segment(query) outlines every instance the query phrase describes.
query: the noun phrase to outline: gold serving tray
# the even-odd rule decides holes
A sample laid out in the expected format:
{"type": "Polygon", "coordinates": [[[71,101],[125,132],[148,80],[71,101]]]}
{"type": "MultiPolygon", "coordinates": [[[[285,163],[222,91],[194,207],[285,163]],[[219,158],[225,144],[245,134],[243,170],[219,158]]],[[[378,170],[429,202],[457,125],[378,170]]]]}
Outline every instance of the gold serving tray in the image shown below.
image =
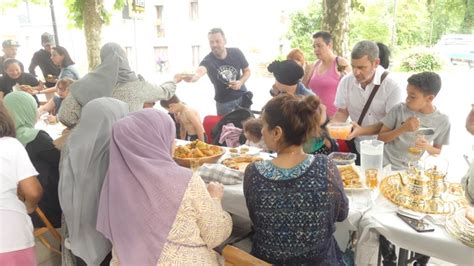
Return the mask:
{"type": "Polygon", "coordinates": [[[457,210],[468,206],[468,203],[464,196],[464,193],[452,193],[452,190],[448,187],[442,198],[432,198],[428,199],[416,195],[410,194],[401,182],[399,173],[385,177],[382,181],[379,188],[382,194],[388,199],[395,204],[409,209],[418,212],[430,214],[452,214],[457,210]]]}

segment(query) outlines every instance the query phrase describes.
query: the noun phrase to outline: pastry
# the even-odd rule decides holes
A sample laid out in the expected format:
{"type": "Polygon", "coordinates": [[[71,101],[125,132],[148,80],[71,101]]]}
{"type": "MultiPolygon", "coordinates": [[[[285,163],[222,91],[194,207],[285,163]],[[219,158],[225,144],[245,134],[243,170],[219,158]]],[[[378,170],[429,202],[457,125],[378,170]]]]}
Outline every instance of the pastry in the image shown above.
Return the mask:
{"type": "Polygon", "coordinates": [[[468,208],[466,211],[466,212],[465,216],[468,221],[470,221],[471,224],[474,224],[474,208],[468,208]]]}

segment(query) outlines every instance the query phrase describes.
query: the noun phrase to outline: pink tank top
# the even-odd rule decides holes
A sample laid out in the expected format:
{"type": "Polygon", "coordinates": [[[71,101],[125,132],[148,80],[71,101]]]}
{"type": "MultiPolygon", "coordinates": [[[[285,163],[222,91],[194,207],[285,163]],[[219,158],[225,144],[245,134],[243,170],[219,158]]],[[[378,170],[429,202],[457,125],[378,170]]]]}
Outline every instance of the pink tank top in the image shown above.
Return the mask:
{"type": "Polygon", "coordinates": [[[329,116],[333,116],[336,113],[337,109],[334,104],[337,89],[340,78],[339,74],[336,71],[336,58],[329,68],[321,75],[318,74],[318,69],[321,61],[317,62],[310,80],[308,86],[312,91],[320,97],[322,103],[327,106],[327,112],[329,116]]]}

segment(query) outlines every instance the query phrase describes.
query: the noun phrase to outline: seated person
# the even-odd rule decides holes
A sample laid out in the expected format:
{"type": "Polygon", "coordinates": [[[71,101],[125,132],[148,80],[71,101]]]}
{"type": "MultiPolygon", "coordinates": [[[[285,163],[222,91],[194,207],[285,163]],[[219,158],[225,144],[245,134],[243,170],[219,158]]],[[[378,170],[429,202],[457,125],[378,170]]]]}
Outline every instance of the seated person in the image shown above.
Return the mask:
{"type": "MultiPolygon", "coordinates": [[[[379,133],[378,139],[385,142],[384,151],[384,165],[391,164],[393,169],[398,170],[408,168],[408,162],[406,158],[410,147],[413,143],[421,151],[426,151],[430,154],[439,154],[443,145],[447,145],[449,141],[450,128],[450,124],[448,116],[442,113],[433,105],[433,101],[441,88],[441,79],[436,73],[430,72],[424,72],[415,74],[408,78],[407,93],[406,102],[394,106],[382,120],[383,125],[379,133]],[[420,128],[433,128],[434,134],[429,136],[417,137],[415,132],[420,128]]],[[[418,159],[422,156],[422,152],[419,152],[414,159],[418,159]]]]}
{"type": "Polygon", "coordinates": [[[63,78],[58,81],[56,85],[57,90],[57,94],[60,96],[55,96],[49,100],[46,104],[39,107],[38,109],[38,113],[41,114],[45,112],[49,112],[48,118],[47,118],[49,123],[55,123],[57,122],[56,115],[58,112],[60,108],[61,104],[63,100],[69,93],[69,86],[75,81],[69,78],[63,78]]]}
{"type": "MultiPolygon", "coordinates": [[[[275,83],[272,90],[274,90],[272,95],[278,95],[282,93],[290,94],[300,96],[314,95],[313,91],[307,90],[300,81],[304,74],[303,68],[293,60],[286,60],[281,62],[277,61],[272,62],[267,68],[269,72],[273,73],[275,79],[275,83]]],[[[326,107],[322,104],[320,104],[318,109],[321,117],[320,120],[321,129],[319,135],[315,134],[305,142],[304,147],[305,152],[312,154],[328,154],[338,149],[335,141],[331,139],[324,128],[325,124],[329,121],[326,112],[326,107]]]]}
{"type": "Polygon", "coordinates": [[[35,246],[35,242],[31,220],[27,213],[33,213],[37,206],[38,202],[41,198],[43,190],[36,177],[38,174],[30,160],[24,147],[16,138],[15,124],[5,107],[0,99],[0,162],[1,166],[0,175],[1,184],[0,195],[1,200],[0,217],[0,265],[37,265],[37,260],[35,246]]]}
{"type": "Polygon", "coordinates": [[[213,182],[206,185],[201,178],[189,169],[180,166],[173,160],[175,128],[172,119],[165,113],[155,109],[145,109],[130,114],[114,124],[110,146],[110,162],[107,175],[102,186],[97,222],[97,229],[113,244],[113,259],[110,265],[204,265],[218,265],[217,255],[212,249],[224,241],[231,233],[232,225],[230,215],[222,209],[221,200],[224,192],[221,184],[213,182]]]}
{"type": "Polygon", "coordinates": [[[206,143],[206,138],[204,128],[201,122],[200,116],[197,111],[181,102],[178,97],[175,95],[168,100],[161,100],[160,105],[164,108],[170,113],[174,114],[176,121],[180,126],[180,139],[184,139],[189,141],[193,141],[198,139],[206,143]]]}
{"type": "MultiPolygon", "coordinates": [[[[61,227],[61,218],[62,212],[58,197],[59,168],[60,151],[54,147],[52,138],[45,131],[36,129],[34,127],[37,120],[37,109],[36,102],[30,94],[22,91],[16,91],[8,94],[3,101],[10,114],[15,122],[16,130],[16,137],[24,146],[33,165],[38,173],[38,179],[43,189],[44,193],[38,204],[48,219],[56,229],[61,227]]],[[[35,228],[44,227],[45,225],[36,214],[32,214],[32,220],[35,228]]]]}
{"type": "Polygon", "coordinates": [[[263,151],[267,151],[267,149],[263,140],[261,131],[262,129],[262,122],[260,119],[250,118],[244,122],[243,125],[243,133],[246,139],[246,140],[245,144],[251,147],[256,147],[262,149],[263,151]]]}
{"type": "Polygon", "coordinates": [[[15,59],[7,59],[4,63],[4,67],[5,73],[0,79],[0,100],[4,98],[8,94],[14,90],[19,90],[24,91],[32,95],[36,102],[39,106],[39,101],[36,95],[42,92],[43,88],[43,84],[40,82],[31,74],[23,72],[21,62],[15,59]]]}
{"type": "Polygon", "coordinates": [[[277,155],[275,159],[251,163],[246,169],[244,176],[244,193],[249,213],[255,231],[251,254],[271,264],[306,265],[343,265],[342,254],[333,235],[336,222],[345,220],[348,214],[348,200],[345,194],[342,181],[334,162],[325,155],[311,155],[304,152],[302,145],[314,132],[319,130],[319,100],[313,95],[302,98],[291,95],[282,95],[272,99],[263,108],[262,118],[263,124],[262,134],[265,143],[270,150],[276,151],[277,155]]]}
{"type": "MultiPolygon", "coordinates": [[[[471,162],[470,168],[467,174],[463,178],[461,182],[463,186],[466,196],[466,197],[471,204],[474,204],[474,158],[471,162]]],[[[474,135],[474,103],[472,109],[470,112],[466,120],[466,128],[469,133],[473,135],[474,135]]]]}

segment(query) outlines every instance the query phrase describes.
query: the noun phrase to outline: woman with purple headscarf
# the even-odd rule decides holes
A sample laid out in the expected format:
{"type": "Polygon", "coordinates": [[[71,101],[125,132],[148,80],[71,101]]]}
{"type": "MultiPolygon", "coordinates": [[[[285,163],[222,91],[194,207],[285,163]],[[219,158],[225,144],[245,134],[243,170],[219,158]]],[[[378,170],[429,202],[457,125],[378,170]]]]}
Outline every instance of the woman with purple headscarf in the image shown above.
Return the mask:
{"type": "Polygon", "coordinates": [[[112,242],[114,251],[111,265],[204,265],[218,265],[216,254],[212,249],[221,243],[230,235],[232,228],[231,216],[223,210],[220,201],[223,195],[223,188],[221,184],[211,182],[207,187],[201,178],[190,170],[177,165],[172,157],[174,148],[175,126],[169,115],[154,109],[146,109],[131,114],[115,123],[113,127],[110,145],[110,160],[108,172],[101,191],[97,223],[97,230],[112,242]]]}

